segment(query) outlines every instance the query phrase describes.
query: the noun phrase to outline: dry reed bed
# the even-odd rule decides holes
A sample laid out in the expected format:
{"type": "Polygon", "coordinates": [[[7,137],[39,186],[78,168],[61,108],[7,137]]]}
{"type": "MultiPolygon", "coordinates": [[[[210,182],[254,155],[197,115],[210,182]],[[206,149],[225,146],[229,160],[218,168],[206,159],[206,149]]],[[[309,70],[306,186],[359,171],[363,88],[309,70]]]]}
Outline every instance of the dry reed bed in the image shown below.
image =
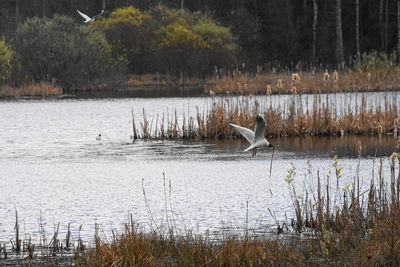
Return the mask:
{"type": "Polygon", "coordinates": [[[160,74],[152,74],[130,75],[127,79],[127,86],[154,86],[152,87],[161,86],[167,86],[165,85],[174,86],[203,86],[205,83],[204,79],[197,78],[193,77],[186,77],[182,76],[177,78],[170,75],[160,74]]]}
{"type": "Polygon", "coordinates": [[[34,97],[41,97],[58,96],[62,94],[64,90],[60,87],[49,83],[41,82],[42,83],[34,84],[28,84],[24,85],[19,88],[12,88],[7,86],[7,87],[0,88],[0,97],[21,97],[25,96],[34,97]]]}
{"type": "MultiPolygon", "coordinates": [[[[319,171],[313,174],[312,168],[309,164],[309,179],[316,180],[318,185],[314,188],[305,185],[300,198],[296,193],[296,189],[292,184],[295,174],[295,167],[288,171],[286,179],[291,191],[293,206],[295,210],[296,218],[293,222],[293,227],[299,233],[309,228],[314,229],[318,234],[319,244],[317,245],[322,257],[335,264],[360,266],[369,265],[373,266],[380,265],[398,266],[400,261],[400,153],[394,153],[389,157],[390,175],[383,175],[384,162],[381,158],[377,165],[377,172],[374,165],[370,177],[360,177],[360,160],[351,184],[343,184],[341,181],[344,175],[339,161],[335,156],[332,166],[335,170],[322,176],[319,171]],[[363,186],[363,179],[369,180],[369,187],[363,186]],[[396,162],[398,166],[398,172],[396,176],[396,162]]],[[[359,156],[363,148],[359,142],[359,156]]]]}
{"type": "MultiPolygon", "coordinates": [[[[335,157],[331,165],[326,168],[334,170],[323,174],[308,163],[307,176],[299,181],[294,163],[287,173],[285,180],[290,191],[295,217],[291,223],[285,222],[286,226],[277,224],[278,234],[254,237],[250,237],[246,235],[234,237],[223,237],[217,240],[205,235],[196,235],[189,231],[182,234],[177,231],[170,216],[168,229],[162,231],[157,227],[153,232],[142,232],[132,218],[125,226],[125,232],[118,234],[114,231],[111,239],[100,238],[98,226],[96,228],[93,248],[85,247],[79,238],[77,247],[72,247],[75,255],[75,263],[79,266],[268,266],[272,265],[299,266],[319,266],[323,265],[336,266],[399,266],[400,259],[400,154],[393,153],[389,159],[390,173],[382,171],[387,167],[387,159],[375,160],[368,177],[360,177],[360,160],[354,174],[350,174],[350,180],[343,179],[344,174],[341,167],[341,162],[335,157]],[[288,228],[295,230],[288,235],[278,233],[289,231],[288,228]],[[298,189],[302,182],[302,190],[298,189]],[[363,181],[370,181],[363,185],[363,181]]],[[[27,251],[28,255],[23,257],[27,265],[37,260],[35,247],[31,242],[21,243],[18,231],[18,218],[16,212],[16,238],[12,240],[13,250],[27,251]]],[[[47,241],[44,235],[42,246],[48,248],[53,255],[57,255],[71,245],[71,233],[69,227],[64,247],[61,243],[57,227],[51,240],[47,241]]],[[[0,247],[0,264],[5,256],[0,247]]],[[[359,144],[359,155],[363,148],[359,144]]],[[[42,222],[40,233],[44,232],[42,222]]],[[[146,204],[146,195],[143,189],[146,204]]]]}
{"type": "Polygon", "coordinates": [[[256,75],[242,74],[238,74],[210,79],[205,86],[205,92],[212,95],[217,94],[238,94],[242,95],[251,94],[293,94],[316,93],[353,92],[390,91],[399,89],[400,79],[400,70],[395,68],[383,73],[378,71],[372,73],[359,71],[336,72],[314,73],[304,72],[289,74],[269,74],[257,73],[256,75]]]}
{"type": "MultiPolygon", "coordinates": [[[[297,266],[318,266],[322,265],[339,266],[399,266],[400,260],[400,172],[396,173],[396,161],[400,165],[400,155],[393,153],[390,159],[390,176],[385,176],[383,170],[385,164],[382,160],[378,161],[376,176],[372,170],[369,186],[362,185],[358,167],[351,184],[343,184],[341,180],[343,175],[339,160],[335,157],[331,166],[334,170],[333,174],[321,175],[319,171],[315,171],[309,165],[308,178],[317,180],[317,186],[312,186],[305,181],[303,193],[299,196],[293,181],[297,179],[294,164],[288,172],[285,179],[291,192],[293,206],[296,216],[292,223],[292,228],[298,233],[305,233],[289,239],[284,235],[273,235],[251,238],[244,236],[234,238],[230,237],[217,241],[189,232],[179,235],[175,233],[173,228],[164,233],[155,231],[148,233],[140,232],[132,221],[126,225],[124,234],[114,235],[110,241],[96,237],[95,248],[84,251],[78,258],[78,264],[88,266],[258,266],[282,265],[297,266]]],[[[287,227],[278,225],[278,233],[287,227]]],[[[360,154],[363,147],[359,147],[360,154]]]]}
{"type": "Polygon", "coordinates": [[[103,242],[98,239],[96,249],[88,251],[79,258],[78,265],[89,266],[247,266],[251,264],[258,266],[264,266],[274,263],[289,265],[295,265],[306,260],[303,255],[295,246],[274,240],[248,240],[230,239],[220,244],[214,243],[200,236],[196,236],[189,234],[187,236],[161,235],[154,233],[147,234],[128,229],[123,235],[114,238],[111,243],[103,242]]]}
{"type": "Polygon", "coordinates": [[[252,102],[250,97],[239,102],[231,98],[213,98],[213,103],[210,109],[203,111],[197,110],[196,116],[191,116],[184,114],[179,119],[176,110],[172,117],[161,115],[151,120],[147,119],[145,111],[143,109],[143,120],[138,126],[133,117],[132,124],[133,138],[152,139],[207,139],[237,137],[241,136],[227,124],[232,123],[250,128],[254,128],[256,114],[263,113],[267,124],[266,135],[271,136],[330,135],[337,135],[390,134],[397,137],[400,125],[400,120],[397,107],[386,103],[383,107],[378,107],[374,110],[367,109],[364,99],[355,112],[346,108],[340,116],[337,111],[338,107],[334,105],[315,105],[312,111],[302,112],[301,102],[296,98],[284,108],[280,107],[275,109],[271,108],[261,111],[260,105],[257,101],[252,102]]]}

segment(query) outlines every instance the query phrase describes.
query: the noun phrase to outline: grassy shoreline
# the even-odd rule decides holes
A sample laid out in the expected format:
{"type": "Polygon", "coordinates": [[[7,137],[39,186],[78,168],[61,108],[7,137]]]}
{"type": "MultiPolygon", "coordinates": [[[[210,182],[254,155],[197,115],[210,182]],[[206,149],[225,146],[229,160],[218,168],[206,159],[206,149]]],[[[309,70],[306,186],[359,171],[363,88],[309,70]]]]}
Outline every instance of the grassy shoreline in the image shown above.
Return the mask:
{"type": "MultiPolygon", "coordinates": [[[[388,66],[368,71],[357,70],[316,72],[276,73],[242,73],[236,70],[222,74],[218,73],[213,77],[203,79],[192,77],[175,77],[163,74],[152,74],[132,75],[118,74],[113,76],[100,78],[87,84],[80,89],[69,89],[64,91],[72,93],[81,92],[109,92],[118,91],[122,92],[159,91],[166,92],[179,90],[202,92],[206,95],[255,95],[310,94],[356,92],[369,92],[396,91],[400,89],[400,68],[393,66],[388,66]]],[[[61,95],[63,91],[62,87],[44,82],[23,85],[18,88],[13,88],[9,86],[3,86],[0,90],[0,98],[25,96],[30,97],[40,96],[45,97],[61,95]]]]}
{"type": "Polygon", "coordinates": [[[318,72],[272,73],[257,73],[253,76],[246,73],[235,72],[230,75],[213,78],[205,85],[205,92],[212,94],[260,95],[265,94],[312,94],[331,93],[354,92],[367,92],[392,91],[400,89],[400,69],[391,66],[389,69],[377,70],[369,72],[365,71],[348,71],[318,72]]]}
{"type": "Polygon", "coordinates": [[[39,97],[43,98],[52,97],[57,97],[63,95],[63,89],[59,86],[48,83],[42,82],[43,83],[31,84],[26,84],[19,87],[18,88],[14,88],[7,86],[0,88],[0,98],[15,98],[28,97],[32,98],[39,97]]]}
{"type": "Polygon", "coordinates": [[[356,111],[337,106],[337,104],[331,105],[323,104],[324,96],[318,95],[315,99],[315,104],[312,111],[303,112],[302,99],[295,98],[286,103],[283,110],[280,106],[261,109],[259,102],[250,96],[239,99],[220,97],[213,97],[211,107],[207,109],[198,109],[195,115],[184,114],[178,117],[176,110],[170,114],[159,114],[151,120],[147,119],[146,111],[143,110],[143,120],[138,122],[132,114],[132,139],[168,139],[172,140],[181,139],[215,139],[236,138],[241,136],[227,123],[232,123],[252,129],[254,128],[256,114],[261,113],[265,116],[267,126],[266,135],[271,137],[292,136],[329,136],[334,135],[338,136],[351,135],[391,135],[397,138],[399,134],[400,120],[397,107],[387,103],[382,107],[378,106],[373,110],[367,108],[364,99],[356,111]],[[343,113],[339,116],[337,112],[343,108],[343,113]]]}
{"type": "Polygon", "coordinates": [[[286,226],[278,224],[277,234],[272,236],[250,237],[246,235],[226,238],[217,241],[190,233],[176,236],[173,229],[164,233],[157,232],[145,233],[138,231],[133,223],[127,225],[124,233],[107,240],[96,238],[95,248],[87,251],[78,257],[79,264],[86,266],[112,265],[119,266],[132,266],[136,265],[157,266],[183,265],[200,266],[273,266],[277,265],[306,266],[335,265],[367,266],[400,265],[400,154],[393,153],[389,159],[390,175],[385,178],[382,172],[383,163],[382,158],[377,164],[379,170],[376,175],[372,172],[367,190],[361,189],[359,173],[354,175],[350,184],[340,182],[343,176],[340,160],[335,157],[331,166],[335,170],[331,175],[323,174],[310,168],[306,179],[316,181],[316,188],[305,181],[303,191],[296,191],[293,181],[297,179],[295,166],[288,170],[285,180],[291,193],[291,199],[295,216],[291,223],[286,222],[286,226]],[[293,229],[295,236],[280,235],[286,227],[293,229]],[[399,167],[396,175],[396,163],[399,167]]]}
{"type": "MultiPolygon", "coordinates": [[[[295,165],[288,170],[285,179],[291,198],[294,216],[291,222],[277,223],[276,233],[253,236],[239,233],[215,239],[203,234],[196,234],[192,231],[180,232],[174,228],[171,217],[168,229],[161,230],[157,227],[149,232],[142,231],[132,218],[125,225],[124,231],[117,233],[115,230],[110,238],[101,237],[97,227],[91,246],[83,245],[82,239],[74,240],[76,246],[72,246],[67,232],[67,240],[63,242],[56,229],[52,239],[40,245],[48,251],[40,255],[40,246],[35,246],[28,240],[21,241],[17,259],[10,255],[6,256],[0,248],[0,264],[9,262],[30,264],[41,262],[58,262],[71,263],[81,266],[203,266],[262,266],[277,265],[306,266],[334,265],[363,266],[394,266],[400,264],[400,154],[393,153],[389,158],[390,173],[385,174],[382,170],[388,164],[386,160],[379,159],[373,167],[377,172],[372,171],[370,177],[360,177],[358,165],[354,174],[343,173],[340,160],[335,157],[327,168],[334,169],[333,173],[322,173],[309,166],[306,177],[302,178],[297,175],[295,165]],[[304,180],[304,188],[300,190],[293,184],[299,179],[304,180]],[[350,175],[351,179],[348,183],[341,181],[345,175],[350,175]],[[360,183],[363,179],[370,182],[362,187],[360,183]],[[313,186],[306,181],[314,181],[313,186]]],[[[16,252],[19,237],[17,233],[15,239],[11,240],[13,254],[16,252]]],[[[142,192],[146,203],[146,193],[142,192]]]]}

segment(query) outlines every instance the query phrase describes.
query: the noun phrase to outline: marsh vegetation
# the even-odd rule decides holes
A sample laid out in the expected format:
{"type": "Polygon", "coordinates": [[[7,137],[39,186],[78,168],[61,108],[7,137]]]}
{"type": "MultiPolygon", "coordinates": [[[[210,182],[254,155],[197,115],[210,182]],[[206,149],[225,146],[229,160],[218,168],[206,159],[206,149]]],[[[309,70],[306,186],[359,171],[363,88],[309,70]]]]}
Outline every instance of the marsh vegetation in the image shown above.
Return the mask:
{"type": "MultiPolygon", "coordinates": [[[[397,265],[400,261],[397,241],[400,237],[399,213],[400,163],[398,154],[393,153],[390,157],[374,160],[368,176],[363,176],[360,170],[362,166],[360,157],[355,173],[350,174],[343,170],[342,160],[334,156],[327,168],[333,172],[322,172],[314,168],[310,160],[303,178],[299,173],[294,162],[286,171],[286,175],[283,179],[289,193],[293,218],[277,219],[274,213],[269,208],[265,211],[275,220],[273,228],[268,232],[252,228],[247,220],[243,227],[228,231],[197,233],[192,230],[183,230],[178,227],[171,200],[171,184],[163,177],[164,202],[165,208],[162,222],[154,221],[155,212],[149,201],[145,187],[142,183],[142,196],[148,210],[148,224],[153,226],[145,232],[141,226],[134,221],[134,216],[130,215],[128,222],[120,229],[107,236],[101,233],[97,224],[94,230],[94,236],[91,240],[73,239],[69,225],[65,237],[59,235],[59,223],[50,239],[43,235],[39,244],[35,244],[31,239],[22,239],[19,235],[19,220],[16,212],[15,236],[7,246],[4,241],[0,250],[1,262],[21,262],[22,257],[25,263],[73,263],[84,266],[114,265],[118,266],[137,265],[155,266],[174,265],[238,266],[251,264],[258,265],[288,265],[305,266],[322,264],[381,265],[397,265]],[[383,171],[388,165],[391,170],[387,173],[383,171]]],[[[46,230],[39,223],[43,234],[46,230]]],[[[360,144],[359,150],[360,156],[363,149],[360,144]]]]}
{"type": "Polygon", "coordinates": [[[46,264],[94,266],[175,266],[355,265],[400,265],[400,149],[399,128],[400,40],[396,30],[400,28],[399,0],[352,2],[339,1],[286,1],[283,7],[279,0],[246,2],[174,1],[155,2],[143,1],[20,1],[0,1],[0,99],[0,110],[4,118],[0,122],[0,264],[46,264]],[[246,145],[228,123],[253,128],[258,113],[264,114],[267,126],[266,137],[278,148],[271,173],[269,151],[260,151],[256,158],[242,152],[246,145]],[[89,97],[105,89],[111,99],[61,99],[66,93],[87,92],[89,97]],[[91,23],[83,24],[76,8],[90,15],[95,10],[106,10],[91,23]],[[120,91],[134,93],[137,98],[115,99],[120,91]],[[171,96],[181,96],[184,89],[197,97],[177,98],[171,96]],[[171,97],[155,98],[152,92],[161,92],[171,97]],[[354,30],[342,30],[342,25],[354,24],[354,30]],[[23,97],[30,101],[9,99],[23,97]]]}
{"type": "Polygon", "coordinates": [[[267,126],[266,135],[273,137],[286,136],[319,135],[323,136],[334,135],[342,136],[347,135],[391,135],[397,138],[400,125],[398,106],[396,102],[397,97],[383,99],[381,103],[375,105],[370,102],[367,104],[365,97],[355,94],[341,94],[335,95],[320,94],[309,96],[296,95],[291,97],[284,96],[240,97],[212,97],[208,107],[201,109],[197,107],[195,114],[191,115],[189,109],[178,114],[177,110],[156,115],[151,118],[146,117],[147,112],[144,108],[140,121],[132,115],[132,137],[143,139],[222,139],[240,136],[228,124],[232,123],[249,128],[254,128],[256,114],[262,113],[266,119],[267,126]]]}

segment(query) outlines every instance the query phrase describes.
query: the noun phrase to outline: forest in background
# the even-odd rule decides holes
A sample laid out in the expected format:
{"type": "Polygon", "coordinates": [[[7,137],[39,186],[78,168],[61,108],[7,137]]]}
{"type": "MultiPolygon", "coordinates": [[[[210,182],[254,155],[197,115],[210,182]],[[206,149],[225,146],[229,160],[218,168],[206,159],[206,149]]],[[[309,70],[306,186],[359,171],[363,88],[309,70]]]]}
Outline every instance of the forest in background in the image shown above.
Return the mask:
{"type": "MultiPolygon", "coordinates": [[[[86,35],[101,41],[103,48],[96,46],[94,52],[99,49],[105,53],[103,58],[94,60],[91,70],[83,70],[78,80],[91,80],[111,70],[101,67],[101,73],[90,73],[99,68],[98,64],[114,62],[103,66],[117,65],[116,69],[130,73],[165,73],[177,76],[184,74],[190,76],[205,77],[215,74],[215,68],[240,68],[242,72],[257,72],[262,65],[265,71],[274,69],[294,71],[336,69],[355,66],[364,54],[372,54],[379,58],[396,62],[400,49],[400,0],[356,0],[352,1],[330,0],[272,0],[268,1],[248,0],[193,1],[189,0],[152,1],[142,0],[71,0],[8,0],[0,2],[0,34],[16,56],[21,58],[21,43],[27,40],[32,32],[21,35],[21,25],[32,26],[32,18],[36,18],[36,23],[49,23],[55,20],[59,23],[71,23],[71,32],[81,31],[86,35]],[[105,12],[102,18],[91,24],[98,29],[83,30],[83,20],[76,11],[77,9],[91,16],[98,14],[103,8],[105,12]],[[131,7],[138,11],[134,14],[115,14],[117,9],[131,7]]],[[[40,70],[40,74],[26,73],[39,70],[33,65],[31,69],[26,71],[13,79],[17,80],[30,78],[35,81],[47,80],[52,76],[59,80],[59,76],[47,73],[54,68],[48,65],[49,70],[40,70]]],[[[29,56],[33,47],[25,47],[25,51],[29,56]]],[[[83,66],[80,62],[73,66],[73,70],[83,66]]],[[[38,63],[36,60],[25,58],[26,62],[38,63]]],[[[80,37],[75,37],[75,43],[81,43],[80,37]]],[[[56,31],[64,28],[53,26],[56,31]]],[[[79,55],[75,61],[83,61],[79,55]]],[[[36,28],[36,34],[43,31],[36,28]]],[[[91,47],[91,40],[86,43],[91,47]]],[[[72,51],[72,57],[77,51],[72,51]]]]}

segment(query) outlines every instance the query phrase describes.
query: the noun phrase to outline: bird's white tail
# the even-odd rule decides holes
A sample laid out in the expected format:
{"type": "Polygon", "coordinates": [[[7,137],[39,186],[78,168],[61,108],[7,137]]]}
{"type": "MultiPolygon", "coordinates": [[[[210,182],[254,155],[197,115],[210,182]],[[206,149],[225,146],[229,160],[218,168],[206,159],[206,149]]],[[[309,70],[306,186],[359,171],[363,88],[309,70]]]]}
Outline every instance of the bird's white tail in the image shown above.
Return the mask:
{"type": "Polygon", "coordinates": [[[247,148],[243,151],[246,152],[256,147],[256,146],[257,145],[253,144],[251,145],[247,148]]]}

